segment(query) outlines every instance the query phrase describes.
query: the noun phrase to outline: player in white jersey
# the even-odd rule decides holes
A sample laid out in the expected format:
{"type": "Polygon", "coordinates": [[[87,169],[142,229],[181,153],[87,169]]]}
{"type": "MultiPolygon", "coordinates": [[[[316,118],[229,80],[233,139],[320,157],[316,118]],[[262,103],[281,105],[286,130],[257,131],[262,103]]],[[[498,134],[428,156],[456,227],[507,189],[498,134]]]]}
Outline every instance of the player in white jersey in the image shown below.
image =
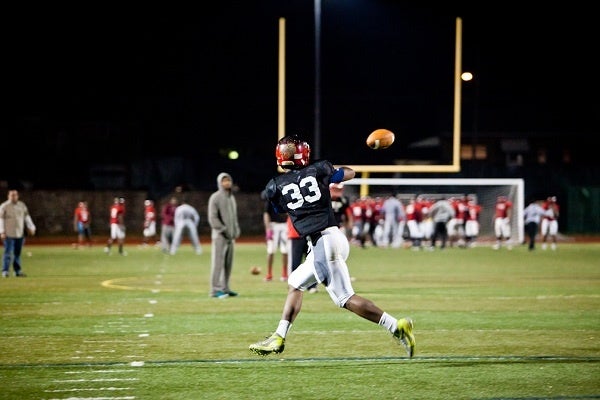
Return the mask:
{"type": "Polygon", "coordinates": [[[200,219],[199,214],[195,208],[183,200],[182,203],[175,209],[174,222],[175,226],[172,243],[170,249],[170,254],[175,255],[178,249],[181,244],[184,230],[187,231],[191,242],[196,254],[201,254],[202,250],[197,230],[200,219]]]}

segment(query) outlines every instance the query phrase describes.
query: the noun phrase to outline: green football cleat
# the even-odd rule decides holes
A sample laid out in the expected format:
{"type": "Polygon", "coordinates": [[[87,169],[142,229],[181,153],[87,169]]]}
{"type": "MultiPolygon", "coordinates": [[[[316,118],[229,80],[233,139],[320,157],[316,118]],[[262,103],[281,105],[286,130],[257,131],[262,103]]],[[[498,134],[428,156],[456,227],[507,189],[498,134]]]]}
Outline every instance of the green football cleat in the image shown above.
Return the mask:
{"type": "Polygon", "coordinates": [[[274,333],[269,337],[264,340],[250,345],[249,349],[256,354],[263,356],[273,353],[280,353],[284,351],[285,343],[285,339],[276,333],[274,333]]]}
{"type": "Polygon", "coordinates": [[[395,339],[399,341],[403,345],[407,352],[408,356],[412,358],[414,354],[415,343],[415,338],[412,332],[413,328],[413,323],[412,318],[406,317],[398,320],[398,326],[396,330],[393,335],[395,339]]]}

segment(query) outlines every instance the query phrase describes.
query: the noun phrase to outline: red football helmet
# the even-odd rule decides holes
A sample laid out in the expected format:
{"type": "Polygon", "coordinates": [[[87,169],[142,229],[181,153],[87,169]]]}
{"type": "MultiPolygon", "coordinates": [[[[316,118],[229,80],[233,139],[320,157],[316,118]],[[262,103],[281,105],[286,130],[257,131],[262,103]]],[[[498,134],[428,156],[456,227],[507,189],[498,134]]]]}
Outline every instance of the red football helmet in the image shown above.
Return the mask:
{"type": "Polygon", "coordinates": [[[308,143],[302,140],[296,135],[293,135],[284,137],[278,141],[275,152],[277,163],[280,167],[288,169],[294,169],[303,167],[309,164],[310,154],[310,147],[308,143]]]}

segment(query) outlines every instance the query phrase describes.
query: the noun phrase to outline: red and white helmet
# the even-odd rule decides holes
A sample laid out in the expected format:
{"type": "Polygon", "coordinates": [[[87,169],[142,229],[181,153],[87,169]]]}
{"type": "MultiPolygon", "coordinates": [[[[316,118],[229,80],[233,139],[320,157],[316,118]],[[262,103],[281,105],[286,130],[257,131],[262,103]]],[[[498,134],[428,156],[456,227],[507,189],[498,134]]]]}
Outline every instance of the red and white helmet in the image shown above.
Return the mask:
{"type": "Polygon", "coordinates": [[[289,136],[286,136],[279,140],[275,150],[275,153],[278,165],[283,168],[290,169],[295,169],[303,167],[309,164],[310,156],[310,147],[308,143],[302,140],[296,135],[289,136]]]}

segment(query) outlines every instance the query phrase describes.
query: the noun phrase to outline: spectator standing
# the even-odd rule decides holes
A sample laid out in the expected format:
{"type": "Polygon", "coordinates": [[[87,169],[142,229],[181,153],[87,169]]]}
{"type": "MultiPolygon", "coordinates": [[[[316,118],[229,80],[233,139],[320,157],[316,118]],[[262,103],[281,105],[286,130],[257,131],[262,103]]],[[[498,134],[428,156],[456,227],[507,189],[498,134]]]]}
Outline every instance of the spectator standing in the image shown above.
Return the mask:
{"type": "Polygon", "coordinates": [[[525,228],[525,232],[528,237],[528,249],[531,251],[535,249],[535,242],[539,229],[539,227],[542,217],[547,214],[547,211],[533,199],[532,199],[524,210],[523,213],[525,228]]]}
{"type": "Polygon", "coordinates": [[[216,298],[225,298],[231,296],[236,296],[239,294],[230,289],[230,281],[233,265],[235,241],[241,234],[237,212],[237,203],[232,189],[233,183],[231,176],[228,173],[222,172],[217,175],[217,191],[213,192],[209,198],[208,205],[208,221],[211,228],[211,253],[210,296],[216,298]]]}
{"type": "Polygon", "coordinates": [[[507,245],[507,249],[511,250],[512,248],[509,242],[511,235],[511,230],[510,221],[512,214],[512,202],[505,196],[498,196],[495,207],[494,222],[494,230],[496,238],[496,242],[493,247],[493,249],[501,249],[503,241],[507,245]]]}
{"type": "Polygon", "coordinates": [[[161,210],[161,245],[163,253],[169,253],[171,245],[173,241],[173,237],[175,228],[174,218],[176,209],[179,203],[177,196],[172,196],[166,204],[164,204],[161,210]]]}
{"type": "Polygon", "coordinates": [[[147,198],[144,202],[144,209],[143,236],[143,241],[142,245],[145,247],[148,246],[150,242],[156,242],[156,211],[154,201],[147,198]]]}
{"type": "Polygon", "coordinates": [[[556,251],[558,228],[559,206],[557,202],[556,196],[552,196],[547,198],[547,199],[542,206],[547,212],[543,218],[541,224],[541,233],[543,242],[542,245],[542,249],[545,250],[547,249],[547,240],[550,236],[551,242],[551,249],[556,251]]]}
{"type": "Polygon", "coordinates": [[[128,255],[124,250],[124,245],[126,234],[126,229],[124,219],[126,210],[125,203],[125,199],[122,197],[115,197],[112,205],[109,210],[109,215],[110,235],[104,250],[110,256],[113,243],[117,240],[119,254],[123,256],[128,255]]]}
{"type": "Polygon", "coordinates": [[[75,248],[79,248],[85,245],[88,247],[90,247],[92,243],[91,234],[91,214],[89,210],[87,202],[80,201],[74,211],[73,225],[74,223],[74,229],[77,234],[77,243],[75,244],[75,248]]]}
{"type": "Polygon", "coordinates": [[[198,234],[198,227],[200,220],[200,216],[197,210],[184,199],[183,198],[181,204],[175,209],[174,218],[174,228],[173,239],[169,250],[170,255],[175,255],[182,242],[184,233],[186,232],[197,255],[203,254],[198,234]]]}
{"type": "Polygon", "coordinates": [[[282,270],[280,280],[287,281],[288,275],[288,238],[287,213],[280,213],[276,212],[271,203],[261,194],[264,201],[263,218],[263,222],[265,230],[267,253],[267,272],[264,281],[272,281],[273,275],[273,266],[275,253],[278,249],[282,256],[282,270]]]}
{"type": "Polygon", "coordinates": [[[4,247],[2,274],[3,279],[9,277],[9,270],[11,262],[16,277],[26,277],[25,273],[22,270],[21,255],[25,240],[25,228],[30,235],[35,235],[36,227],[24,202],[19,200],[19,191],[12,189],[8,191],[8,199],[0,205],[0,237],[3,241],[4,247]]]}

